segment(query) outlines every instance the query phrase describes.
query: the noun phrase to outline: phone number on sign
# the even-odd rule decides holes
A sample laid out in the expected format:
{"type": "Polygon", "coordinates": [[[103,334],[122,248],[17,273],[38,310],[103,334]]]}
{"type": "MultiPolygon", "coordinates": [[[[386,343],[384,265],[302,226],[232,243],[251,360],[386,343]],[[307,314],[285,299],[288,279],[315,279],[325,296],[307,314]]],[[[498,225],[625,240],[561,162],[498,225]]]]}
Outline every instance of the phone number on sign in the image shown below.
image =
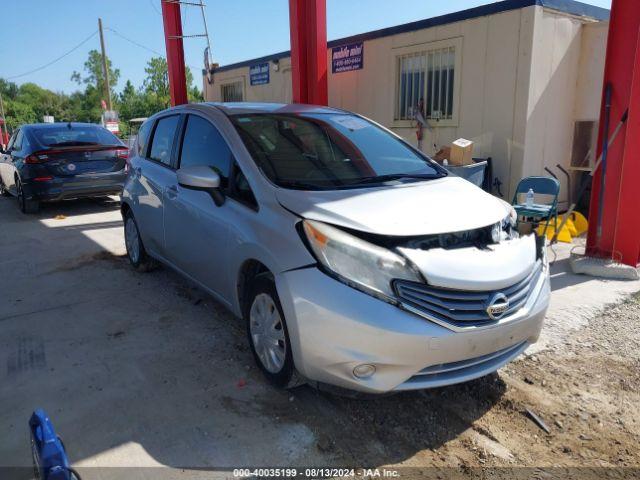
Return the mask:
{"type": "Polygon", "coordinates": [[[357,473],[355,469],[327,468],[307,468],[303,470],[294,468],[259,468],[255,469],[233,469],[233,477],[273,477],[294,478],[299,476],[305,478],[351,477],[355,477],[357,473]]]}

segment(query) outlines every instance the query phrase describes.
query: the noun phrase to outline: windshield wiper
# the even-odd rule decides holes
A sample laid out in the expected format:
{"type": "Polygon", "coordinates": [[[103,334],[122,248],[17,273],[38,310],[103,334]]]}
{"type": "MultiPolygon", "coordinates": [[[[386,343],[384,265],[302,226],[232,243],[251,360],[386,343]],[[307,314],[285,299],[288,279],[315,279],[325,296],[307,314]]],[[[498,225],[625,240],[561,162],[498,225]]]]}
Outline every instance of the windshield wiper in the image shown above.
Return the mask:
{"type": "Polygon", "coordinates": [[[348,185],[359,185],[375,183],[382,183],[395,180],[404,179],[410,179],[425,180],[441,178],[447,174],[434,173],[436,174],[413,174],[399,173],[397,174],[390,174],[375,176],[367,177],[363,177],[348,185]]]}

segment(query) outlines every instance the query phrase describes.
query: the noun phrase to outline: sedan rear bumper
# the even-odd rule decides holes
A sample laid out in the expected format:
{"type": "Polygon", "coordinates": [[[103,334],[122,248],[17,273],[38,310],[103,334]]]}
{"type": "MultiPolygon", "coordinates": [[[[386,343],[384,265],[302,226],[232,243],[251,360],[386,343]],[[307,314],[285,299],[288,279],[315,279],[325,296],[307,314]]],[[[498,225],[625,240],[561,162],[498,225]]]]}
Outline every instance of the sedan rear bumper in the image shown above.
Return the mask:
{"type": "Polygon", "coordinates": [[[463,382],[489,374],[515,358],[539,338],[550,296],[549,279],[546,273],[525,305],[513,318],[487,327],[455,331],[391,304],[377,299],[343,284],[314,268],[308,268],[284,273],[277,276],[276,283],[287,322],[295,364],[300,373],[311,380],[369,393],[382,393],[391,391],[430,388],[463,382]],[[354,376],[354,367],[364,364],[375,365],[375,374],[364,379],[354,376]]]}
{"type": "Polygon", "coordinates": [[[43,202],[53,202],[63,200],[120,194],[123,189],[124,182],[126,175],[123,171],[112,173],[88,175],[79,175],[71,177],[55,177],[50,180],[38,181],[34,180],[22,182],[25,195],[28,200],[35,200],[43,202]]]}

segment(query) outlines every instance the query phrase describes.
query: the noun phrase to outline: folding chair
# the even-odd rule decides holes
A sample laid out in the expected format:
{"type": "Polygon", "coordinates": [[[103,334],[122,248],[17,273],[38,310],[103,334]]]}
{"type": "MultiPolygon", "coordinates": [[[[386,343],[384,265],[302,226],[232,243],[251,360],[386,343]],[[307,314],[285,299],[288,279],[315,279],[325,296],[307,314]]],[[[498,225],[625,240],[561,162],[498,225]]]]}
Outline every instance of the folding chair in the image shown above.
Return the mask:
{"type": "Polygon", "coordinates": [[[532,176],[521,179],[517,186],[512,202],[512,204],[519,217],[529,217],[537,219],[537,223],[546,220],[544,232],[546,232],[550,222],[551,218],[556,219],[554,225],[557,225],[557,206],[560,184],[558,180],[552,177],[538,176],[532,176]],[[533,205],[529,207],[524,203],[519,203],[519,195],[526,195],[531,188],[535,195],[547,195],[552,198],[549,204],[535,203],[535,198],[533,205]]]}

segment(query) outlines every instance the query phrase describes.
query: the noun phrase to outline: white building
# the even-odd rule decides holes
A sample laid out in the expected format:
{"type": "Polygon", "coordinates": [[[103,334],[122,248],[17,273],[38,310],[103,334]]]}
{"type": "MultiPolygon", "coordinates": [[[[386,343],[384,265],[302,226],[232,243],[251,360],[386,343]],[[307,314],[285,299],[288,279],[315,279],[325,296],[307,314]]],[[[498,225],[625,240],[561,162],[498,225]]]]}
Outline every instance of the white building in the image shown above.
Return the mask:
{"type": "MultiPolygon", "coordinates": [[[[502,193],[509,200],[519,179],[524,176],[545,174],[545,166],[559,173],[555,164],[578,170],[587,168],[595,159],[582,162],[596,140],[601,94],[609,11],[570,0],[507,0],[459,12],[331,41],[327,51],[329,105],[357,112],[376,120],[416,145],[415,123],[412,113],[420,98],[424,98],[426,114],[433,129],[425,131],[423,150],[430,155],[440,146],[462,137],[475,141],[474,157],[493,157],[494,174],[502,183],[502,193]]],[[[204,78],[205,99],[209,101],[259,101],[292,102],[290,51],[217,68],[209,80],[204,78]]],[[[560,201],[566,204],[568,195],[564,178],[559,175],[563,185],[560,201]]]]}

